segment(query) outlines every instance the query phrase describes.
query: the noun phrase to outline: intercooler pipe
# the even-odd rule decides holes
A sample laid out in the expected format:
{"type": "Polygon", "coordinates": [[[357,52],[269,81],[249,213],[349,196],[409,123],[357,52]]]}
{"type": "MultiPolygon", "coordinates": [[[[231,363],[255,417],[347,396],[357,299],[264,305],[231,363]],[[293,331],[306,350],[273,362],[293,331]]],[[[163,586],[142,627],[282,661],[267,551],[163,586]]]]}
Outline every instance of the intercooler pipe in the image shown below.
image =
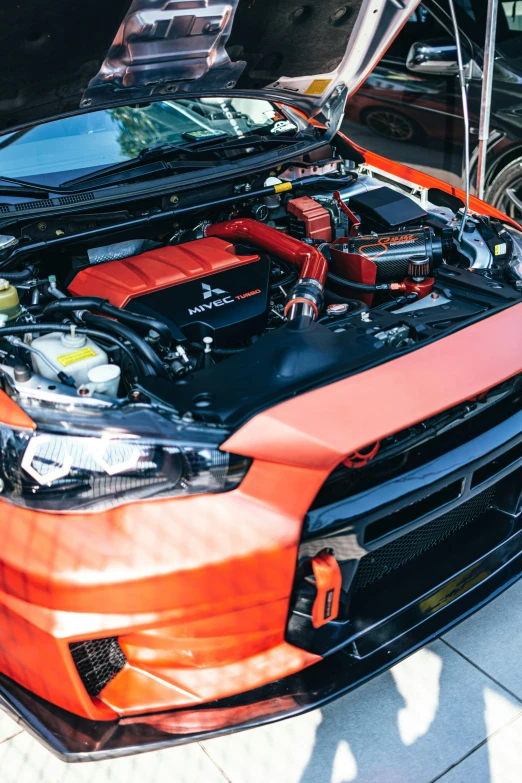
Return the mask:
{"type": "Polygon", "coordinates": [[[263,250],[297,266],[301,275],[289,294],[284,311],[288,320],[306,326],[319,317],[323,303],[325,283],[328,271],[328,263],[324,255],[316,248],[256,220],[247,218],[240,218],[233,220],[211,225],[206,228],[206,237],[214,236],[225,240],[249,242],[263,250]]]}

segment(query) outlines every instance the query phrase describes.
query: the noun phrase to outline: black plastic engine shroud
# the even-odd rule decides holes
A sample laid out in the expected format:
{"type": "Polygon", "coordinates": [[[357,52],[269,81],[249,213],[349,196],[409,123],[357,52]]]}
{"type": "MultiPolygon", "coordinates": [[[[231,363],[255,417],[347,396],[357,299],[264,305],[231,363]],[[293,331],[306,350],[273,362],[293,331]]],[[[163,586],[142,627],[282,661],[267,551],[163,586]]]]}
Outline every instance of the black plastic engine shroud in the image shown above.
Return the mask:
{"type": "Polygon", "coordinates": [[[145,316],[161,317],[176,334],[179,326],[187,339],[197,341],[209,336],[213,338],[217,346],[231,345],[263,332],[268,317],[270,285],[270,260],[262,255],[259,260],[202,278],[166,288],[134,298],[127,304],[126,309],[145,316]]]}

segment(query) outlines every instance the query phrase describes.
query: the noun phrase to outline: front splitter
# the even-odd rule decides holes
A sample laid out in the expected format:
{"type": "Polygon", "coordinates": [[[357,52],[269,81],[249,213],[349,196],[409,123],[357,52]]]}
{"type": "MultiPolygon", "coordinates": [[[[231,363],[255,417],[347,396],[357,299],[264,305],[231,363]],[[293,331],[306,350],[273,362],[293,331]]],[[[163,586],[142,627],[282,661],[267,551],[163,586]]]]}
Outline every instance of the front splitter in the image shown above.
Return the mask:
{"type": "MultiPolygon", "coordinates": [[[[405,615],[402,629],[400,621],[394,627],[395,638],[371,654],[358,658],[343,648],[307,669],[254,690],[201,706],[119,719],[115,721],[90,721],[66,711],[32,694],[5,676],[0,675],[0,704],[13,718],[64,761],[75,762],[107,759],[150,751],[210,738],[284,719],[318,708],[339,697],[401,660],[481,607],[522,576],[522,533],[517,533],[473,565],[488,575],[467,591],[411,627],[405,615]]],[[[434,597],[440,589],[438,585],[433,591],[434,597]]]]}

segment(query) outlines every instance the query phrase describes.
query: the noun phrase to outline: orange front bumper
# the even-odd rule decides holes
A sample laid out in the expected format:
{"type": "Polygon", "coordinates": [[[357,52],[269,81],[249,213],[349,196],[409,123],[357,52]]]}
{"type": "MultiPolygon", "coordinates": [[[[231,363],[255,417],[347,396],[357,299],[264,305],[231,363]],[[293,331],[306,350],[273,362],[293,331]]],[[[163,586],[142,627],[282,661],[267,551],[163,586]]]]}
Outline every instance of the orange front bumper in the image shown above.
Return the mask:
{"type": "MultiPolygon", "coordinates": [[[[230,493],[130,504],[104,513],[60,515],[34,512],[0,503],[0,640],[0,671],[39,696],[81,716],[97,720],[199,704],[258,687],[314,664],[319,658],[285,643],[284,636],[302,523],[308,507],[328,474],[347,454],[475,396],[522,371],[522,303],[398,359],[287,401],[253,418],[229,439],[224,448],[253,458],[253,465],[240,487],[230,493]],[[69,650],[70,642],[117,636],[128,662],[96,698],[89,697],[78,675],[69,650]]],[[[27,417],[16,418],[11,400],[0,398],[0,418],[14,426],[28,426],[27,417]]]]}

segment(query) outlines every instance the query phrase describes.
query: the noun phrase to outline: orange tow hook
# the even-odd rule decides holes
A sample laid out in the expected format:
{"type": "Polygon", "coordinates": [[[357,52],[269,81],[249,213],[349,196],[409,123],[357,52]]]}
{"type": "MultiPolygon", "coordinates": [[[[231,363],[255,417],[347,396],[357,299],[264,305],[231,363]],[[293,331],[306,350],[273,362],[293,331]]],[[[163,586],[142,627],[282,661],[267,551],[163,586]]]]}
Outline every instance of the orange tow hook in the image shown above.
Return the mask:
{"type": "Polygon", "coordinates": [[[314,557],[311,562],[317,593],[312,609],[312,623],[314,628],[318,628],[338,617],[342,579],[340,568],[334,556],[328,552],[324,551],[314,557]]]}

